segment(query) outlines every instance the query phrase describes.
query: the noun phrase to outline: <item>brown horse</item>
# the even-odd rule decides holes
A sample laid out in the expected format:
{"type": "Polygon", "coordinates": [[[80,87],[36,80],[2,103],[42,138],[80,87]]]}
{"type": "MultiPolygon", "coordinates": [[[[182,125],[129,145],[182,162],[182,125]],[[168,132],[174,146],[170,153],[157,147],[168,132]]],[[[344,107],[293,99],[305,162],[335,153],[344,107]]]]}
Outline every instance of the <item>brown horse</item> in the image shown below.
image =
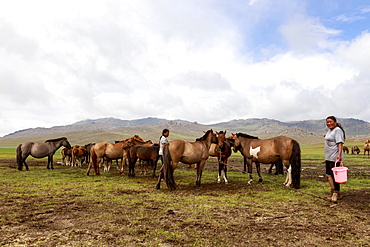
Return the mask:
{"type": "Polygon", "coordinates": [[[103,157],[112,160],[121,159],[121,168],[120,173],[123,174],[124,168],[126,165],[127,149],[123,149],[124,144],[128,141],[132,140],[136,142],[136,144],[141,144],[146,143],[138,136],[136,135],[132,137],[121,141],[117,143],[111,143],[103,142],[97,143],[91,148],[90,152],[91,160],[88,166],[86,175],[88,175],[93,166],[96,175],[100,175],[100,169],[99,165],[101,160],[103,157]]]}
{"type": "Polygon", "coordinates": [[[153,172],[152,177],[155,178],[156,176],[155,171],[156,173],[157,164],[159,157],[159,145],[146,146],[140,145],[135,145],[131,147],[130,148],[127,156],[129,163],[129,172],[128,176],[131,177],[135,177],[135,173],[134,169],[137,159],[139,159],[142,161],[147,161],[149,166],[150,164],[153,168],[153,172]]]}
{"type": "Polygon", "coordinates": [[[28,171],[29,169],[27,163],[25,162],[28,156],[30,155],[35,158],[41,158],[48,157],[47,169],[54,169],[53,164],[53,156],[58,149],[62,146],[68,148],[72,148],[66,137],[60,137],[62,138],[53,139],[45,141],[44,143],[28,142],[21,144],[17,147],[16,153],[16,157],[18,166],[18,170],[23,170],[23,163],[28,171]]]}
{"type": "MultiPolygon", "coordinates": [[[[247,163],[248,167],[248,172],[250,175],[249,185],[253,180],[252,175],[252,162],[259,163],[269,164],[282,160],[283,163],[288,170],[287,177],[284,184],[288,186],[292,185],[296,189],[300,188],[301,157],[300,147],[297,141],[285,136],[280,136],[264,140],[261,140],[256,137],[241,133],[233,134],[233,139],[235,139],[234,150],[239,148],[247,163]]],[[[262,182],[262,178],[259,172],[260,183],[262,182]]]]}
{"type": "Polygon", "coordinates": [[[367,151],[368,154],[368,158],[370,154],[370,140],[366,140],[364,147],[364,157],[367,151]]]}
{"type": "Polygon", "coordinates": [[[221,181],[221,177],[223,178],[225,183],[227,184],[228,183],[227,176],[227,163],[228,159],[232,153],[231,147],[232,143],[226,137],[226,130],[224,131],[216,132],[217,136],[218,142],[217,144],[211,143],[210,149],[209,152],[210,156],[215,157],[217,157],[218,161],[219,168],[218,171],[218,177],[217,182],[220,183],[221,181]]]}
{"type": "Polygon", "coordinates": [[[349,150],[348,147],[344,146],[343,147],[343,151],[344,155],[345,153],[349,154],[349,150]]]}
{"type": "Polygon", "coordinates": [[[75,166],[82,167],[82,164],[86,158],[87,150],[85,147],[79,146],[74,146],[72,149],[72,166],[75,166]]]}
{"type": "Polygon", "coordinates": [[[180,161],[186,164],[196,164],[197,174],[196,182],[196,186],[200,186],[202,173],[205,163],[209,156],[209,151],[211,143],[217,143],[217,137],[212,129],[206,132],[203,137],[199,138],[194,142],[189,142],[181,140],[174,140],[169,142],[164,146],[163,153],[163,159],[164,163],[160,173],[156,187],[158,189],[160,189],[160,183],[162,178],[164,178],[166,182],[167,186],[170,190],[176,189],[173,173],[177,166],[180,161]]]}

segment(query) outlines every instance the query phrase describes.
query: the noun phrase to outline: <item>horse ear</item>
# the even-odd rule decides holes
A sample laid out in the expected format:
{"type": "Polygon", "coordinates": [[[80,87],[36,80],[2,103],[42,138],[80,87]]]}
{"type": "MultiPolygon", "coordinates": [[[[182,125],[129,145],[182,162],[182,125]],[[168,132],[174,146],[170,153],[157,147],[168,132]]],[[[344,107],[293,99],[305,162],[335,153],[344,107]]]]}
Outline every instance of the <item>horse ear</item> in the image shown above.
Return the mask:
{"type": "Polygon", "coordinates": [[[226,136],[226,131],[227,133],[226,129],[224,133],[226,136]]]}
{"type": "Polygon", "coordinates": [[[219,132],[216,131],[215,133],[218,135],[219,135],[219,132]]]}

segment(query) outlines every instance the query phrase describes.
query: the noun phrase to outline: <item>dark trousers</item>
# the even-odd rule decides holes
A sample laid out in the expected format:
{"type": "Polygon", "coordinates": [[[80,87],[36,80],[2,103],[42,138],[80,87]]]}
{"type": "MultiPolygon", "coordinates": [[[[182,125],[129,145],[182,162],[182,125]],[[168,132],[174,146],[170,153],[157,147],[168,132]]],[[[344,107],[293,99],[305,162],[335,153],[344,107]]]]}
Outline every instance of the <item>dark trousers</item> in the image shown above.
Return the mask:
{"type": "MultiPolygon", "coordinates": [[[[334,190],[336,191],[340,191],[340,183],[336,183],[334,177],[333,171],[331,170],[334,166],[335,168],[335,162],[326,160],[326,175],[330,175],[332,178],[334,182],[334,190]]],[[[339,164],[338,162],[338,164],[337,167],[339,164]]]]}

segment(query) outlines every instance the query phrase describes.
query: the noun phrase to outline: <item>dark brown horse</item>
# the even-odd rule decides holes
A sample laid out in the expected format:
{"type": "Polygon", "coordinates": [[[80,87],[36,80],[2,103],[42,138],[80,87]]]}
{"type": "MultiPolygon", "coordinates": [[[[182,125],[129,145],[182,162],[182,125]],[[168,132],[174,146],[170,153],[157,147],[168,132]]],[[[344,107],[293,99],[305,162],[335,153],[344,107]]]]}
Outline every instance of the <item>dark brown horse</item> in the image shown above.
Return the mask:
{"type": "Polygon", "coordinates": [[[157,164],[159,157],[159,145],[146,146],[140,145],[135,145],[130,147],[127,157],[129,162],[129,171],[128,176],[131,177],[135,177],[135,173],[134,168],[137,161],[139,159],[143,161],[147,161],[149,166],[153,166],[153,172],[152,177],[155,178],[156,176],[155,171],[156,173],[157,164]]]}
{"type": "Polygon", "coordinates": [[[93,145],[94,147],[95,143],[90,143],[83,146],[85,147],[87,152],[86,157],[86,164],[89,164],[90,162],[90,151],[93,145]]]}
{"type": "Polygon", "coordinates": [[[163,159],[164,163],[162,168],[160,174],[156,187],[158,189],[160,189],[160,183],[162,178],[164,178],[166,182],[167,186],[170,190],[176,189],[173,173],[177,166],[180,161],[186,164],[196,164],[197,174],[196,182],[196,186],[201,186],[201,178],[204,166],[209,156],[209,151],[211,143],[217,143],[217,137],[212,129],[206,132],[203,137],[199,138],[194,142],[189,142],[181,140],[174,140],[169,142],[164,146],[163,153],[163,159]]]}
{"type": "Polygon", "coordinates": [[[351,150],[351,154],[355,154],[356,152],[357,155],[361,152],[359,148],[357,147],[359,146],[352,146],[351,150]]]}
{"type": "Polygon", "coordinates": [[[348,147],[344,146],[343,147],[343,151],[344,155],[345,153],[349,154],[349,150],[348,147]]]}
{"type": "MultiPolygon", "coordinates": [[[[234,148],[239,148],[247,163],[248,167],[248,172],[250,175],[250,184],[253,180],[252,175],[252,161],[259,165],[259,163],[270,164],[281,160],[286,168],[288,168],[287,178],[284,184],[288,186],[292,185],[296,189],[300,188],[301,157],[300,147],[297,141],[285,136],[280,136],[264,140],[261,140],[256,137],[241,133],[233,134],[233,139],[235,139],[234,148]]],[[[259,172],[259,178],[262,183],[262,178],[259,172]]]]}
{"type": "Polygon", "coordinates": [[[44,143],[28,142],[21,144],[17,147],[16,153],[16,157],[18,166],[18,170],[23,170],[23,163],[28,171],[29,168],[26,162],[27,157],[30,155],[35,158],[41,158],[48,157],[47,169],[54,169],[53,164],[53,156],[58,149],[62,146],[68,148],[72,148],[66,137],[60,137],[62,138],[53,139],[45,141],[44,143]]]}
{"type": "Polygon", "coordinates": [[[218,142],[217,144],[212,143],[209,150],[210,156],[215,157],[217,157],[218,161],[219,168],[218,171],[218,177],[217,182],[219,183],[221,182],[221,178],[223,178],[225,183],[228,183],[227,176],[227,163],[228,159],[232,153],[231,146],[232,141],[231,143],[227,138],[226,140],[226,131],[219,131],[221,132],[216,132],[217,136],[218,142]]]}

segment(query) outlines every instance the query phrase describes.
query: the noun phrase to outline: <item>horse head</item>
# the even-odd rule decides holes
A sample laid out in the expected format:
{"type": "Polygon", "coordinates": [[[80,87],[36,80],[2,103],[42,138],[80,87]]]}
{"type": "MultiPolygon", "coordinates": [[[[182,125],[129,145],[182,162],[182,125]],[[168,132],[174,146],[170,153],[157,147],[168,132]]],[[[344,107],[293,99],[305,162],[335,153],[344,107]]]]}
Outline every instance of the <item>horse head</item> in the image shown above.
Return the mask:
{"type": "Polygon", "coordinates": [[[134,140],[130,138],[130,139],[125,142],[124,143],[122,147],[122,149],[126,149],[130,148],[135,145],[135,144],[134,140]]]}
{"type": "Polygon", "coordinates": [[[232,140],[233,140],[234,144],[233,147],[233,151],[236,152],[238,151],[241,145],[241,142],[239,138],[238,134],[232,133],[232,136],[228,137],[232,140]]]}
{"type": "Polygon", "coordinates": [[[65,138],[62,138],[62,143],[61,141],[62,146],[67,147],[65,148],[71,149],[72,148],[71,145],[67,139],[68,138],[63,137],[65,138]]]}
{"type": "Polygon", "coordinates": [[[223,147],[225,143],[226,139],[225,134],[226,136],[226,130],[224,131],[216,132],[218,141],[218,147],[219,145],[220,149],[223,149],[223,147]]]}

